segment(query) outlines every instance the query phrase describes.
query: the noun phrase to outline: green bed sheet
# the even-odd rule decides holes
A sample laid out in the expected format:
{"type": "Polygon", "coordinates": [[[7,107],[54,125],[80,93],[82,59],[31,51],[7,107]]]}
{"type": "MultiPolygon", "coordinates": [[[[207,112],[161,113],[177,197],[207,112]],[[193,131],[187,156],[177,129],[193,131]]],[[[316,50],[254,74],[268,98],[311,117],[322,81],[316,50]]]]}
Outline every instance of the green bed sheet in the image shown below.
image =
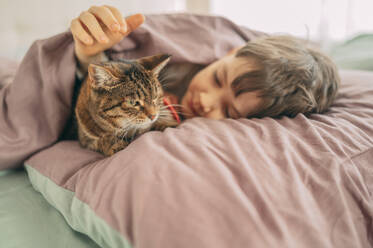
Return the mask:
{"type": "Polygon", "coordinates": [[[15,170],[0,171],[0,248],[84,248],[99,248],[99,246],[88,237],[71,229],[66,222],[60,213],[56,210],[43,198],[41,194],[35,191],[31,185],[24,169],[15,170]]]}
{"type": "Polygon", "coordinates": [[[333,45],[329,49],[329,54],[333,59],[339,68],[343,69],[366,70],[373,71],[373,33],[367,33],[365,34],[361,34],[354,37],[343,42],[333,45]]]}

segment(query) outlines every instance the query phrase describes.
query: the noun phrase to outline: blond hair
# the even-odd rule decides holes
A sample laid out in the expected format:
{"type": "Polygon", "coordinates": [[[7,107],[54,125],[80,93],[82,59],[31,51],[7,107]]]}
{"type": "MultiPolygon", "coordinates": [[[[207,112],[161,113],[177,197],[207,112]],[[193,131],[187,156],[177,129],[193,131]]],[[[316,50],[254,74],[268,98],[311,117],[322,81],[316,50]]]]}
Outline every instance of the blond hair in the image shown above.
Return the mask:
{"type": "Polygon", "coordinates": [[[258,111],[247,117],[263,117],[268,116],[275,117],[284,115],[292,117],[300,113],[306,114],[313,113],[321,113],[327,110],[333,102],[336,96],[340,80],[336,66],[329,57],[313,48],[306,41],[287,35],[279,36],[268,36],[250,41],[243,47],[236,52],[235,57],[245,57],[254,58],[258,64],[259,69],[245,73],[238,78],[232,85],[236,92],[259,91],[263,101],[258,111]]]}

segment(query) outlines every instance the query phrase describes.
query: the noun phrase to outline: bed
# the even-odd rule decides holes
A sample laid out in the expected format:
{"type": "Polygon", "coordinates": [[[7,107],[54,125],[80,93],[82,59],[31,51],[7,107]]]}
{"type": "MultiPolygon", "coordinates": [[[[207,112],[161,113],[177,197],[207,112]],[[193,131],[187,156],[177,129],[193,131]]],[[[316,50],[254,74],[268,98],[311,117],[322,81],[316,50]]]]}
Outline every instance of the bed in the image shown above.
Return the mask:
{"type": "MultiPolygon", "coordinates": [[[[60,141],[60,136],[71,115],[71,102],[75,79],[75,69],[71,34],[64,33],[49,39],[35,42],[15,73],[14,81],[0,91],[0,113],[4,121],[0,124],[0,167],[3,171],[0,177],[0,247],[69,247],[293,247],[373,247],[373,204],[372,200],[373,182],[373,73],[361,71],[341,71],[342,85],[336,101],[327,113],[308,117],[301,114],[294,118],[228,119],[221,121],[198,118],[188,120],[178,127],[167,129],[163,132],[150,132],[142,136],[125,149],[108,158],[80,147],[77,141],[60,141]]],[[[149,16],[145,25],[107,53],[112,58],[133,58],[155,53],[170,52],[175,62],[209,63],[233,48],[262,34],[236,25],[221,17],[178,14],[149,16]],[[193,43],[187,41],[192,31],[197,34],[193,43]]]]}
{"type": "Polygon", "coordinates": [[[81,248],[94,248],[99,246],[85,235],[75,231],[67,224],[62,215],[47,202],[32,186],[26,172],[23,168],[19,169],[0,171],[0,243],[2,248],[18,247],[41,248],[53,247],[58,248],[68,247],[81,248]]]}

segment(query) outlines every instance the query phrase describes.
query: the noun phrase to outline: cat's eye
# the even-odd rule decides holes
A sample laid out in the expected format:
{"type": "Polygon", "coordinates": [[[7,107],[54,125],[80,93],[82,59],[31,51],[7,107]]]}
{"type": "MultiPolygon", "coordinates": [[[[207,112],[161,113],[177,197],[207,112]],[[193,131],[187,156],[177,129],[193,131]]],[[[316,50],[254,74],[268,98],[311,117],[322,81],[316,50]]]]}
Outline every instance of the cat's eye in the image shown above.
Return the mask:
{"type": "Polygon", "coordinates": [[[127,99],[126,102],[127,104],[135,106],[139,106],[141,104],[137,101],[135,101],[131,99],[127,99]]]}

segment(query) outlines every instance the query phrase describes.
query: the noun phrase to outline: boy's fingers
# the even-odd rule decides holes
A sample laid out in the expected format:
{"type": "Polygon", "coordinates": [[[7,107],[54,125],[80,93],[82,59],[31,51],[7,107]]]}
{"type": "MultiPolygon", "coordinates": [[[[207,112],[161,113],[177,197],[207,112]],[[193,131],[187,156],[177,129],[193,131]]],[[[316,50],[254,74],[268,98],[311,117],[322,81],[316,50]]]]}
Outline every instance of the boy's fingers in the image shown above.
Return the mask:
{"type": "Polygon", "coordinates": [[[110,10],[112,14],[113,14],[117,21],[119,23],[121,27],[120,32],[124,33],[123,34],[127,32],[127,26],[122,15],[118,9],[114,7],[107,5],[105,5],[103,6],[110,10]]]}
{"type": "Polygon", "coordinates": [[[142,24],[143,24],[145,20],[145,16],[142,14],[136,14],[131,16],[130,16],[125,19],[127,24],[127,33],[129,33],[133,31],[137,28],[142,24]]]}
{"type": "Polygon", "coordinates": [[[97,18],[105,24],[108,28],[110,30],[115,32],[120,30],[120,25],[118,21],[117,21],[115,17],[109,9],[105,7],[100,7],[94,6],[90,8],[89,11],[91,13],[97,18]]]}
{"type": "Polygon", "coordinates": [[[108,37],[106,35],[102,29],[99,23],[94,15],[86,11],[82,13],[79,18],[82,23],[87,27],[89,31],[99,43],[108,43],[109,41],[108,37]]]}
{"type": "Polygon", "coordinates": [[[76,38],[84,44],[87,45],[91,45],[93,44],[93,40],[91,37],[85,30],[82,26],[81,22],[76,18],[77,19],[73,19],[70,26],[71,31],[74,37],[76,38]]]}

